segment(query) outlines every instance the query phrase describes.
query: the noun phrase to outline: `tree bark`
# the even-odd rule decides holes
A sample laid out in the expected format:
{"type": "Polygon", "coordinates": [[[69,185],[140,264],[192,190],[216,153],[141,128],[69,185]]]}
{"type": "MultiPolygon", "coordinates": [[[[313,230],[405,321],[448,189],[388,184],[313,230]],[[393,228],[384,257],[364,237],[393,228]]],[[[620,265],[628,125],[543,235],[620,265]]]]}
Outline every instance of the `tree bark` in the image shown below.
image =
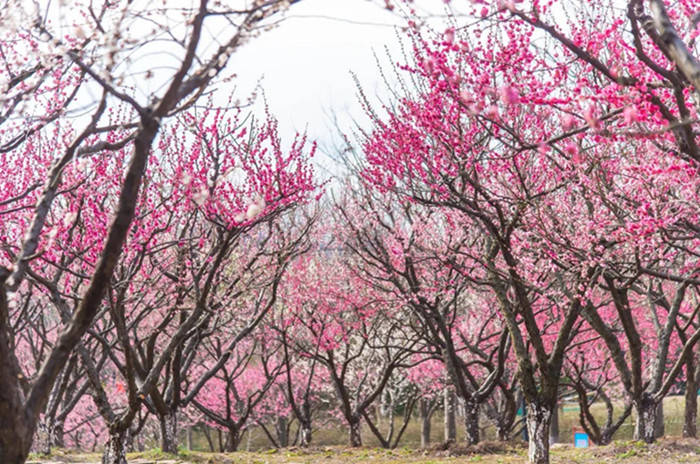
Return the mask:
{"type": "Polygon", "coordinates": [[[686,379],[685,402],[684,416],[683,437],[690,438],[697,438],[697,399],[698,385],[696,376],[695,361],[695,353],[691,353],[686,362],[686,379]]]}
{"type": "Polygon", "coordinates": [[[127,450],[126,447],[127,438],[126,436],[128,432],[124,430],[114,430],[110,432],[108,441],[104,449],[102,459],[102,464],[127,464],[126,455],[127,450]]]}
{"type": "Polygon", "coordinates": [[[424,398],[420,400],[419,410],[421,421],[421,448],[426,448],[430,445],[431,422],[430,405],[429,400],[424,398]]]}
{"type": "Polygon", "coordinates": [[[455,410],[456,402],[454,390],[448,386],[444,391],[444,441],[456,441],[456,425],[455,410]]]}
{"type": "Polygon", "coordinates": [[[465,413],[464,417],[466,441],[468,445],[475,445],[480,441],[479,420],[479,414],[480,410],[479,405],[476,401],[465,401],[465,413]]]}
{"type": "Polygon", "coordinates": [[[358,421],[353,421],[349,423],[349,443],[351,447],[358,447],[362,446],[362,441],[361,437],[360,428],[361,423],[358,417],[358,421]]]}
{"type": "Polygon", "coordinates": [[[549,444],[559,443],[559,416],[558,412],[559,410],[558,405],[554,405],[556,406],[553,408],[551,421],[549,435],[549,444]]]}
{"type": "Polygon", "coordinates": [[[52,441],[52,446],[62,448],[65,446],[64,441],[64,427],[63,422],[57,422],[54,426],[51,437],[52,441]]]}
{"type": "Polygon", "coordinates": [[[653,401],[648,393],[645,393],[640,400],[635,401],[635,407],[637,414],[635,429],[634,438],[638,440],[642,440],[648,443],[652,443],[655,441],[657,406],[653,401]]]}
{"type": "Polygon", "coordinates": [[[33,442],[32,449],[39,453],[46,455],[50,455],[51,451],[52,440],[51,433],[51,424],[47,421],[50,419],[46,418],[40,421],[35,432],[33,442]]]}
{"type": "Polygon", "coordinates": [[[0,463],[17,464],[23,464],[30,450],[36,423],[24,408],[24,396],[18,379],[22,379],[22,374],[14,352],[14,341],[12,337],[12,330],[9,324],[9,316],[5,285],[7,271],[0,266],[0,463]]]}
{"type": "Polygon", "coordinates": [[[23,464],[30,450],[33,433],[30,420],[23,420],[24,415],[22,411],[15,411],[10,408],[4,407],[0,407],[0,462],[11,464],[23,464]]]}
{"type": "Polygon", "coordinates": [[[240,432],[240,430],[236,429],[229,429],[224,451],[227,452],[233,452],[237,451],[240,444],[242,438],[240,432]]]}
{"type": "Polygon", "coordinates": [[[276,428],[277,441],[280,448],[284,448],[289,446],[289,431],[287,418],[283,416],[278,416],[275,426],[276,428]]]}
{"type": "Polygon", "coordinates": [[[310,422],[304,422],[300,423],[300,432],[300,446],[304,447],[308,447],[311,443],[312,439],[312,430],[310,422]]]}
{"type": "Polygon", "coordinates": [[[165,453],[175,454],[178,452],[177,425],[177,417],[176,412],[170,411],[159,418],[160,428],[161,450],[165,453]]]}
{"type": "Polygon", "coordinates": [[[664,418],[663,401],[660,401],[657,406],[656,410],[656,414],[654,424],[654,434],[655,438],[660,438],[664,436],[665,432],[664,418]]]}
{"type": "Polygon", "coordinates": [[[527,407],[526,424],[528,435],[529,448],[528,452],[529,464],[549,464],[549,435],[552,413],[552,408],[543,405],[529,403],[527,407]]]}
{"type": "Polygon", "coordinates": [[[498,441],[500,441],[505,442],[509,440],[509,437],[507,429],[500,423],[499,422],[496,426],[496,433],[498,441]]]}

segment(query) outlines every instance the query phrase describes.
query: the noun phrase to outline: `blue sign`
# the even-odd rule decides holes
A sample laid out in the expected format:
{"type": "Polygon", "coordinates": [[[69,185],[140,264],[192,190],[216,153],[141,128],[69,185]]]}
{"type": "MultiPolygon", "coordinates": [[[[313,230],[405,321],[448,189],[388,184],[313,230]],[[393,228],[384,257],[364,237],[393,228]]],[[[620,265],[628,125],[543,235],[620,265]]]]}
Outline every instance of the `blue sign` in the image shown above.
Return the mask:
{"type": "Polygon", "coordinates": [[[589,438],[587,434],[582,432],[578,432],[574,434],[574,442],[575,448],[585,448],[589,447],[589,438]]]}

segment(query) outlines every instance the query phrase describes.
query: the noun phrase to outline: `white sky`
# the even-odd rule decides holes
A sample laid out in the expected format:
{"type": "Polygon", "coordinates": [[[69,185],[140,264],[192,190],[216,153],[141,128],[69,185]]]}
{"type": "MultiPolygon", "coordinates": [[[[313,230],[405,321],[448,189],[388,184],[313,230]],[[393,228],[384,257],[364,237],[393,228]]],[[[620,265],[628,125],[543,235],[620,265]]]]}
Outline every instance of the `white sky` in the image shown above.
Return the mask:
{"type": "MultiPolygon", "coordinates": [[[[396,30],[407,25],[404,17],[399,11],[391,12],[384,8],[384,0],[305,0],[291,6],[290,10],[275,29],[263,33],[235,53],[226,70],[239,74],[236,82],[239,96],[243,99],[250,94],[259,80],[272,113],[279,121],[283,139],[290,140],[296,132],[306,132],[312,140],[317,140],[321,151],[333,151],[333,147],[341,145],[337,130],[333,128],[332,115],[335,114],[345,133],[352,132],[353,120],[363,120],[364,114],[358,102],[357,89],[350,72],[355,73],[369,99],[386,94],[386,88],[379,73],[375,52],[386,69],[390,68],[385,48],[389,49],[393,62],[403,62],[399,47],[399,36],[404,34],[396,30]]],[[[423,0],[413,4],[419,14],[440,30],[445,29],[444,17],[446,5],[443,0],[423,0]]],[[[334,171],[327,158],[320,156],[316,164],[334,171]]],[[[394,2],[399,8],[400,2],[394,2]]]]}
{"type": "Polygon", "coordinates": [[[345,124],[349,124],[349,115],[358,118],[362,117],[351,72],[356,73],[365,91],[371,95],[382,91],[383,85],[380,81],[373,50],[382,58],[386,56],[384,46],[396,49],[397,39],[395,25],[403,24],[402,18],[383,9],[380,2],[363,0],[305,0],[292,6],[287,16],[275,29],[266,32],[254,39],[234,55],[227,69],[237,73],[238,92],[241,97],[249,95],[259,79],[272,113],[279,119],[283,137],[292,137],[295,131],[306,131],[312,139],[318,140],[320,145],[328,145],[335,137],[330,126],[331,113],[335,112],[345,124]]]}

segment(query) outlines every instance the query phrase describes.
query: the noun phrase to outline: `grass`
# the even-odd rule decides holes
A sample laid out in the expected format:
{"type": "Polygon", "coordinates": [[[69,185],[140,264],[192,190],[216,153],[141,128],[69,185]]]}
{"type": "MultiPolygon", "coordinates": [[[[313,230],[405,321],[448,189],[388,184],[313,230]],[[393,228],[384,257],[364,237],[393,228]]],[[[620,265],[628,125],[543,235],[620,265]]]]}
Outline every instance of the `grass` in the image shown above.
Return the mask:
{"type": "MultiPolygon", "coordinates": [[[[314,447],[310,449],[290,448],[279,450],[273,449],[262,431],[256,430],[244,438],[241,449],[248,450],[229,454],[182,450],[178,455],[169,455],[155,449],[129,455],[130,462],[150,463],[167,460],[183,463],[208,464],[337,464],[370,462],[380,464],[396,464],[403,463],[430,464],[464,463],[509,464],[526,462],[526,450],[523,442],[506,445],[494,441],[495,431],[483,421],[485,426],[482,432],[485,442],[473,448],[459,447],[446,450],[437,445],[428,451],[419,450],[420,426],[418,420],[411,420],[398,450],[377,449],[378,443],[369,430],[362,430],[365,448],[353,449],[342,446],[347,442],[347,430],[340,424],[318,424],[313,437],[314,447]]],[[[567,405],[560,409],[560,440],[564,443],[555,445],[552,449],[552,463],[594,464],[607,463],[622,463],[629,464],[700,463],[700,441],[667,438],[653,445],[632,441],[634,414],[629,418],[615,436],[615,443],[605,447],[595,447],[581,450],[572,447],[572,427],[578,426],[578,412],[567,405]]],[[[668,397],[664,401],[666,437],[680,437],[683,424],[684,397],[668,397]]],[[[101,460],[99,454],[70,452],[58,449],[50,457],[31,455],[30,462],[97,463],[101,460]]],[[[436,413],[433,420],[431,438],[434,443],[441,444],[443,431],[442,417],[436,413]]],[[[202,450],[207,447],[204,437],[196,436],[193,442],[195,449],[202,450]]],[[[594,405],[593,414],[601,418],[605,413],[603,405],[594,405]]],[[[458,424],[458,442],[463,439],[460,428],[458,424]]]]}
{"type": "MultiPolygon", "coordinates": [[[[670,396],[664,399],[664,405],[665,431],[667,436],[681,436],[683,424],[684,406],[684,398],[680,396],[670,396]]],[[[347,429],[340,423],[323,425],[318,423],[313,433],[313,443],[320,446],[335,446],[347,444],[348,439],[347,429]]],[[[579,412],[572,409],[572,404],[567,403],[560,406],[559,421],[560,438],[562,442],[573,442],[572,428],[579,426],[579,412]]],[[[253,429],[250,434],[246,434],[240,448],[252,451],[267,449],[272,446],[263,431],[259,429],[253,429]]],[[[399,445],[417,449],[420,445],[420,422],[414,419],[409,424],[399,445]]],[[[635,416],[634,411],[614,436],[614,440],[629,440],[633,439],[635,416]]],[[[436,443],[443,441],[443,416],[437,412],[433,417],[431,428],[431,442],[436,443]]],[[[364,426],[362,430],[363,444],[372,447],[380,447],[379,443],[368,428],[364,426]]],[[[496,440],[495,430],[486,419],[482,419],[482,437],[487,440],[496,440]]],[[[591,410],[596,418],[602,420],[605,415],[605,408],[603,404],[594,404],[591,410]]],[[[193,442],[194,449],[209,449],[204,437],[195,435],[193,442]]],[[[462,427],[458,416],[457,438],[458,442],[464,439],[462,427]]],[[[397,417],[397,430],[401,418],[397,417]]],[[[700,431],[700,421],[697,427],[700,431]]]]}
{"type": "MultiPolygon", "coordinates": [[[[501,464],[521,464],[526,462],[526,450],[522,444],[506,444],[495,442],[487,442],[474,447],[455,447],[445,450],[435,449],[424,451],[405,448],[390,450],[375,448],[315,447],[308,449],[291,448],[269,452],[247,452],[227,453],[186,452],[176,455],[168,455],[156,450],[140,453],[130,453],[129,462],[152,463],[168,461],[186,464],[349,464],[362,463],[385,464],[439,464],[462,463],[501,464]]],[[[700,440],[680,439],[664,439],[652,445],[631,441],[619,441],[607,446],[584,449],[576,449],[569,445],[555,445],[552,450],[551,464],[597,464],[610,463],[633,464],[693,463],[700,462],[700,440]]],[[[73,463],[99,463],[99,454],[69,453],[63,451],[41,459],[33,457],[32,462],[73,463]]]]}

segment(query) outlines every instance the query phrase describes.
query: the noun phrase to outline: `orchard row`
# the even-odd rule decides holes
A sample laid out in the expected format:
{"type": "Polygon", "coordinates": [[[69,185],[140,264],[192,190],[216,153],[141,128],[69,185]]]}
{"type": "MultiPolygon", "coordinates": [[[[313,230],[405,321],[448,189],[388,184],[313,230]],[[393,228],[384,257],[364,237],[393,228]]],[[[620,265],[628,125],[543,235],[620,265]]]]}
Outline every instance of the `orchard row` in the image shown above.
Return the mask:
{"type": "Polygon", "coordinates": [[[549,463],[549,428],[560,396],[574,394],[580,403],[580,423],[595,443],[606,444],[634,410],[637,438],[654,442],[662,399],[683,385],[687,394],[684,434],[695,437],[700,376],[700,191],[698,13],[695,1],[630,0],[626,2],[505,1],[439,2],[449,15],[442,25],[414,10],[411,1],[381,5],[406,17],[402,55],[379,71],[389,86],[388,98],[378,103],[358,90],[369,124],[341,129],[345,166],[329,181],[314,173],[315,144],[303,135],[284,141],[269,109],[261,120],[251,118],[249,105],[230,96],[228,60],[243,45],[271,27],[300,1],[254,1],[241,6],[205,0],[183,9],[128,2],[84,2],[40,8],[18,1],[0,14],[5,34],[0,42],[0,168],[0,463],[24,463],[31,448],[104,446],[104,464],[123,464],[128,446],[150,423],[158,423],[163,451],[176,452],[181,428],[201,424],[226,432],[226,449],[236,450],[247,428],[260,425],[277,446],[289,445],[291,424],[297,424],[296,441],[308,446],[321,417],[333,416],[347,426],[350,445],[360,446],[363,423],[384,447],[396,447],[415,408],[427,428],[446,388],[462,401],[467,443],[479,443],[483,420],[493,423],[501,440],[511,439],[521,425],[516,412],[524,402],[530,463],[549,463]],[[590,412],[596,401],[606,404],[604,420],[590,412]],[[391,420],[377,423],[378,408],[391,420]]]}

